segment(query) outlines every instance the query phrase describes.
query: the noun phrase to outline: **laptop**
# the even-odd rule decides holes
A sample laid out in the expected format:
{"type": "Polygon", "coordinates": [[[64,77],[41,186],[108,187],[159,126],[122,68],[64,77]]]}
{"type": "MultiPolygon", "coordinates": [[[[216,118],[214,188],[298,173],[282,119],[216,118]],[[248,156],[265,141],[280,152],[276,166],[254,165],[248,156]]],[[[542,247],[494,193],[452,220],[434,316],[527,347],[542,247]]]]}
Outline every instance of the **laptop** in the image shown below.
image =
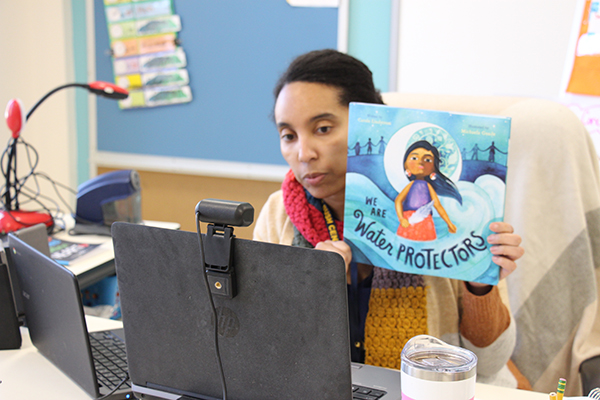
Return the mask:
{"type": "MultiPolygon", "coordinates": [[[[353,399],[353,390],[360,399],[396,400],[401,398],[399,371],[351,363],[348,320],[346,275],[343,259],[335,253],[233,238],[231,263],[237,284],[237,294],[234,298],[212,295],[217,314],[219,351],[228,399],[353,399]]],[[[126,334],[129,369],[133,392],[151,399],[221,399],[223,392],[215,345],[214,320],[201,263],[198,238],[196,233],[117,222],[111,226],[124,327],[126,334]]]]}
{"type": "MultiPolygon", "coordinates": [[[[48,233],[46,225],[42,223],[23,228],[12,233],[14,235],[37,250],[50,257],[50,252],[48,242],[48,233]]],[[[10,257],[11,253],[7,251],[6,255],[8,260],[8,264],[10,277],[12,283],[14,299],[18,318],[22,320],[24,317],[24,309],[19,282],[15,269],[11,267],[10,257]]]]}
{"type": "Polygon", "coordinates": [[[51,256],[48,241],[48,229],[46,225],[42,223],[23,228],[12,233],[26,243],[43,254],[49,257],[51,256]]]}
{"type": "MultiPolygon", "coordinates": [[[[109,394],[127,375],[127,367],[125,353],[123,329],[88,333],[85,320],[78,283],[73,273],[12,234],[8,234],[8,248],[11,266],[16,270],[19,279],[27,326],[32,343],[38,351],[75,382],[94,399],[109,394]],[[108,369],[116,369],[116,374],[112,374],[108,369]]],[[[132,396],[129,382],[125,382],[121,387],[106,399],[128,399],[132,396]]]]}

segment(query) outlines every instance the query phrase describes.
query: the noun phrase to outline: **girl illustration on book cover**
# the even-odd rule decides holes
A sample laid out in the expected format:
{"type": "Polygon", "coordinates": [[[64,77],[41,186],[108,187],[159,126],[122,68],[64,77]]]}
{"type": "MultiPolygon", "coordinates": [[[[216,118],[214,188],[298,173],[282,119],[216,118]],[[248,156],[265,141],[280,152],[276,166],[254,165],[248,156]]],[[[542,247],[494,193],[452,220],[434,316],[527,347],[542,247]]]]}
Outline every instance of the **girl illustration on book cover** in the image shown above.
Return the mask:
{"type": "Polygon", "coordinates": [[[441,218],[446,222],[450,233],[456,233],[457,229],[450,219],[440,201],[438,196],[446,196],[456,199],[462,206],[462,197],[453,182],[440,171],[440,157],[438,149],[427,141],[419,140],[408,147],[404,155],[403,165],[409,182],[395,199],[395,207],[400,223],[397,230],[397,235],[409,239],[417,241],[429,241],[437,239],[432,213],[432,208],[436,209],[441,218]]]}

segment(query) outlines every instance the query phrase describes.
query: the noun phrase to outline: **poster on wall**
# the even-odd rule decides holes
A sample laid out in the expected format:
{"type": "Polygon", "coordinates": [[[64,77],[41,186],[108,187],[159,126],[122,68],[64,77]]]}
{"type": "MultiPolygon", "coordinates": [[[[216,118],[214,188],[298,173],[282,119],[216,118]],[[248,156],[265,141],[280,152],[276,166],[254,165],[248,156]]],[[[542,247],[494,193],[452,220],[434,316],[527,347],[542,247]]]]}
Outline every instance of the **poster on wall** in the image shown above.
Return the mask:
{"type": "Polygon", "coordinates": [[[112,57],[114,78],[116,84],[129,90],[130,94],[128,98],[118,102],[122,109],[159,106],[190,102],[192,98],[186,61],[185,52],[178,42],[177,35],[182,28],[180,15],[174,14],[172,0],[141,1],[137,0],[104,0],[104,6],[112,57]]]}
{"type": "Polygon", "coordinates": [[[586,0],[579,25],[579,32],[577,36],[573,64],[569,81],[566,91],[570,93],[586,95],[600,96],[600,62],[600,1],[596,0],[586,0]]]}
{"type": "Polygon", "coordinates": [[[559,101],[573,111],[588,129],[600,158],[600,28],[600,0],[579,0],[576,8],[569,48],[568,58],[566,63],[563,82],[563,91],[559,101]]]}

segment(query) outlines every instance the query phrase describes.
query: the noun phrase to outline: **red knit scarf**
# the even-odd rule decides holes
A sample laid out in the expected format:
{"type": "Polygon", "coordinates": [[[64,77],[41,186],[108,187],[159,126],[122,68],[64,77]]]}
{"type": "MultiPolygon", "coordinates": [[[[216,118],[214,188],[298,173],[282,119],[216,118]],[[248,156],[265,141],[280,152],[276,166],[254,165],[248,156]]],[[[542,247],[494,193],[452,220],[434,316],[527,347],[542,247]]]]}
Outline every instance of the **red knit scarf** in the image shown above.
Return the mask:
{"type": "MultiPolygon", "coordinates": [[[[301,184],[296,179],[291,169],[287,174],[282,185],[283,199],[286,212],[293,224],[306,240],[314,246],[318,243],[331,239],[330,237],[323,213],[321,200],[315,198],[307,192],[301,184]]],[[[343,222],[337,220],[335,221],[341,241],[343,239],[343,222]]]]}

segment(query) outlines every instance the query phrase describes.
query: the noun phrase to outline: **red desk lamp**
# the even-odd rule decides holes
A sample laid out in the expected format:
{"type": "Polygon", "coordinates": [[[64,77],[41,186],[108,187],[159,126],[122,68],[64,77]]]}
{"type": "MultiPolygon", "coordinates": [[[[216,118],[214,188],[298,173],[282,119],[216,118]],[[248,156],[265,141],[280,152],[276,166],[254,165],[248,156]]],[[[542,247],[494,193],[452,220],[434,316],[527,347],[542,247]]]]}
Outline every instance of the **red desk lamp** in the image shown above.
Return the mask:
{"type": "Polygon", "coordinates": [[[17,143],[26,144],[20,136],[20,132],[35,109],[48,97],[59,90],[70,87],[78,87],[86,89],[90,92],[111,99],[120,100],[128,97],[128,91],[108,82],[97,81],[87,84],[73,83],[60,86],[52,90],[39,100],[25,116],[20,99],[13,99],[9,101],[5,111],[5,118],[12,135],[6,149],[0,158],[0,167],[5,179],[4,191],[0,195],[1,208],[0,213],[0,234],[5,234],[32,225],[43,223],[49,228],[53,227],[54,219],[50,213],[19,210],[19,196],[27,178],[32,175],[34,166],[30,174],[19,180],[16,173],[17,163],[17,143]],[[3,162],[6,157],[6,163],[3,162]]]}

